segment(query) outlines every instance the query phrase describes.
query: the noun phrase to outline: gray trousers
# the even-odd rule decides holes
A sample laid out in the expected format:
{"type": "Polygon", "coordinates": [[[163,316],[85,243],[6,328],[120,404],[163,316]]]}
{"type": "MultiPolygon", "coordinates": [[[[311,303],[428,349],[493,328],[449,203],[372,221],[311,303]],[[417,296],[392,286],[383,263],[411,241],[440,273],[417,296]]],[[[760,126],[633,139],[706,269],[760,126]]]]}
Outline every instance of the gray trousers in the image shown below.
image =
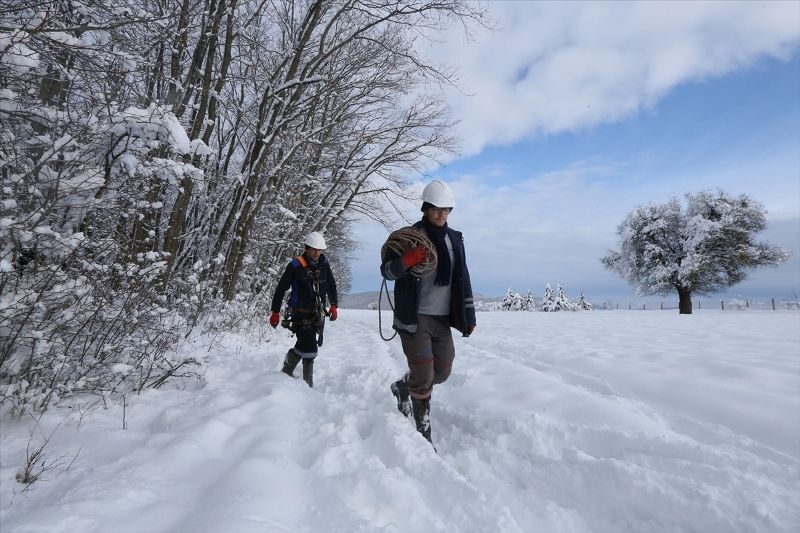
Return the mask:
{"type": "Polygon", "coordinates": [[[415,336],[403,332],[399,334],[409,370],[408,384],[411,396],[418,399],[427,399],[431,396],[433,385],[445,382],[450,375],[455,352],[448,316],[435,316],[419,314],[418,319],[418,328],[415,336]]]}

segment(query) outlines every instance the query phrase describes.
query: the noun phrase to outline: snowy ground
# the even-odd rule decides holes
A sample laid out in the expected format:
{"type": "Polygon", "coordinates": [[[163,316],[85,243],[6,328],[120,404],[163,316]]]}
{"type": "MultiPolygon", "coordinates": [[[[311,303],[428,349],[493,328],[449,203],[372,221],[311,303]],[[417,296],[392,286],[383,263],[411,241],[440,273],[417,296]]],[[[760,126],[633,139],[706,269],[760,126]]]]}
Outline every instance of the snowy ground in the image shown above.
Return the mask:
{"type": "Polygon", "coordinates": [[[378,337],[376,312],[344,309],[326,331],[326,343],[317,362],[315,390],[276,371],[291,340],[284,331],[265,334],[270,341],[257,348],[233,337],[211,351],[206,388],[149,391],[128,401],[125,431],[121,405],[82,413],[77,409],[54,409],[35,426],[33,420],[2,418],[0,465],[0,529],[1,533],[102,532],[498,532],[797,532],[800,526],[800,314],[784,312],[708,312],[685,316],[664,312],[480,313],[477,333],[470,339],[456,338],[457,355],[452,378],[433,392],[432,423],[438,456],[396,410],[387,385],[405,369],[398,338],[388,344],[378,337]],[[49,460],[65,459],[26,491],[15,480],[30,442],[33,449],[52,433],[44,452],[49,460]]]}

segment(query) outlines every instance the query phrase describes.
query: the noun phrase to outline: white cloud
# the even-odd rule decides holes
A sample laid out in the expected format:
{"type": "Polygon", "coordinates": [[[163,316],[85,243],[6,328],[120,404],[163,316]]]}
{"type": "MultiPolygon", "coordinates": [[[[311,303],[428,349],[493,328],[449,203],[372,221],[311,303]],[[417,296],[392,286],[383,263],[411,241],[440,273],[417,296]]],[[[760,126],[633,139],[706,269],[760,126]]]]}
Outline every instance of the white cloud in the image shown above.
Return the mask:
{"type": "Polygon", "coordinates": [[[800,36],[800,2],[645,2],[641,3],[577,2],[490,2],[486,5],[501,27],[497,32],[481,32],[473,42],[466,42],[460,28],[454,28],[441,43],[430,50],[433,60],[458,66],[461,76],[461,91],[450,91],[447,98],[458,120],[457,133],[463,140],[464,154],[475,154],[488,144],[504,144],[532,136],[577,130],[606,122],[620,120],[650,105],[680,84],[722,74],[748,66],[761,57],[786,58],[795,50],[800,36]]]}
{"type": "MultiPolygon", "coordinates": [[[[792,262],[776,270],[769,269],[752,273],[752,281],[733,290],[769,290],[792,287],[800,283],[800,235],[796,231],[800,223],[800,182],[796,173],[797,153],[783,151],[768,159],[752,158],[747,153],[726,161],[718,161],[714,173],[701,168],[672,180],[660,176],[647,180],[626,177],[638,174],[637,161],[577,161],[562,169],[509,182],[507,174],[516,172],[496,164],[450,181],[456,195],[456,208],[450,216],[450,226],[463,232],[474,290],[497,297],[509,286],[519,291],[531,290],[540,295],[545,284],[560,282],[572,293],[583,291],[589,296],[600,299],[631,291],[621,279],[602,268],[599,258],[617,245],[616,228],[634,205],[666,202],[672,197],[682,198],[684,193],[719,187],[733,193],[747,193],[768,206],[769,230],[760,238],[792,250],[795,257],[792,262]],[[485,180],[487,173],[493,173],[496,179],[485,180]]],[[[360,223],[357,236],[365,245],[353,267],[355,292],[377,290],[381,282],[378,271],[379,251],[389,232],[376,224],[360,223]]],[[[410,221],[420,216],[418,203],[408,202],[405,213],[410,221]]]]}
{"type": "MultiPolygon", "coordinates": [[[[459,29],[454,29],[442,42],[429,50],[434,60],[459,66],[462,92],[452,90],[447,97],[458,123],[455,133],[463,139],[464,155],[476,154],[489,145],[501,145],[622,120],[652,106],[679,85],[745,69],[763,57],[789,59],[800,41],[800,3],[794,2],[585,2],[491,2],[485,4],[503,27],[498,32],[481,34],[475,42],[465,43],[459,29]]],[[[623,281],[602,269],[598,258],[616,244],[616,227],[635,204],[661,202],[688,192],[719,187],[733,193],[749,193],[768,207],[771,230],[764,238],[800,253],[800,243],[793,232],[800,216],[800,171],[797,147],[774,138],[712,154],[691,154],[681,167],[661,168],[670,154],[655,154],[655,162],[633,148],[624,160],[579,160],[549,173],[523,176],[504,162],[495,162],[450,181],[457,194],[457,206],[451,217],[451,226],[464,232],[475,291],[499,296],[507,286],[540,293],[545,283],[561,281],[569,291],[628,290],[623,281]]],[[[359,227],[366,260],[354,263],[354,289],[375,291],[380,284],[376,254],[389,232],[368,224],[359,227]]],[[[788,287],[800,280],[799,260],[789,265],[754,275],[760,286],[788,287]]],[[[415,220],[419,215],[417,204],[408,206],[407,217],[415,220]]],[[[602,299],[609,294],[590,294],[602,299]]]]}

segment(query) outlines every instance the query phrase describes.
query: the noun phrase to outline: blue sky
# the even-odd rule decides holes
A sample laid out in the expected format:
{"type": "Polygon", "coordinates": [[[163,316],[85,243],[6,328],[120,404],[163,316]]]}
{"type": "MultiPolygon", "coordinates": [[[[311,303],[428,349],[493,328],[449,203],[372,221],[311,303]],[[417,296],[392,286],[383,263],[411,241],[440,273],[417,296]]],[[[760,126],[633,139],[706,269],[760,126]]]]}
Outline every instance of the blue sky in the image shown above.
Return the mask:
{"type": "MultiPolygon", "coordinates": [[[[732,193],[748,193],[767,207],[769,227],[760,237],[793,252],[792,260],[780,268],[755,271],[748,281],[730,289],[745,296],[782,298],[800,290],[800,18],[800,3],[568,3],[487,3],[503,31],[481,33],[470,43],[454,32],[433,48],[432,57],[457,66],[462,74],[462,90],[447,94],[465,152],[419,180],[421,185],[434,177],[448,181],[456,191],[457,205],[449,224],[464,232],[475,291],[490,296],[502,295],[508,287],[541,295],[546,283],[560,283],[571,293],[584,292],[591,300],[634,298],[631,288],[600,265],[599,257],[616,244],[616,226],[636,204],[661,203],[690,191],[720,188],[732,193]]],[[[376,290],[380,284],[375,257],[388,231],[364,222],[357,233],[364,243],[353,264],[353,292],[376,290]]],[[[407,217],[417,219],[418,206],[408,205],[407,217]]]]}

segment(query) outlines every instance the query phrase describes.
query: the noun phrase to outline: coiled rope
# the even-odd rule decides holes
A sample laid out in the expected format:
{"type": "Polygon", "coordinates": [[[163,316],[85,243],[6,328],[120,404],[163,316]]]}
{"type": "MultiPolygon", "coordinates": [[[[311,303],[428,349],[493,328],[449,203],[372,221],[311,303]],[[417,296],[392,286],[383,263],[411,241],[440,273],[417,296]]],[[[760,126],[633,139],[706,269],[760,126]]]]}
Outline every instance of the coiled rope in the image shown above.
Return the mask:
{"type": "MultiPolygon", "coordinates": [[[[411,226],[407,226],[392,232],[387,239],[381,249],[381,261],[385,263],[389,250],[401,258],[409,250],[418,246],[423,246],[427,252],[424,260],[410,268],[410,273],[418,277],[428,275],[436,271],[437,265],[437,258],[435,246],[424,232],[411,226]]],[[[382,334],[381,303],[382,295],[385,291],[390,307],[394,312],[394,307],[389,294],[386,279],[383,279],[379,294],[378,304],[379,334],[384,341],[391,341],[397,334],[396,330],[391,337],[387,338],[382,334]]]]}

